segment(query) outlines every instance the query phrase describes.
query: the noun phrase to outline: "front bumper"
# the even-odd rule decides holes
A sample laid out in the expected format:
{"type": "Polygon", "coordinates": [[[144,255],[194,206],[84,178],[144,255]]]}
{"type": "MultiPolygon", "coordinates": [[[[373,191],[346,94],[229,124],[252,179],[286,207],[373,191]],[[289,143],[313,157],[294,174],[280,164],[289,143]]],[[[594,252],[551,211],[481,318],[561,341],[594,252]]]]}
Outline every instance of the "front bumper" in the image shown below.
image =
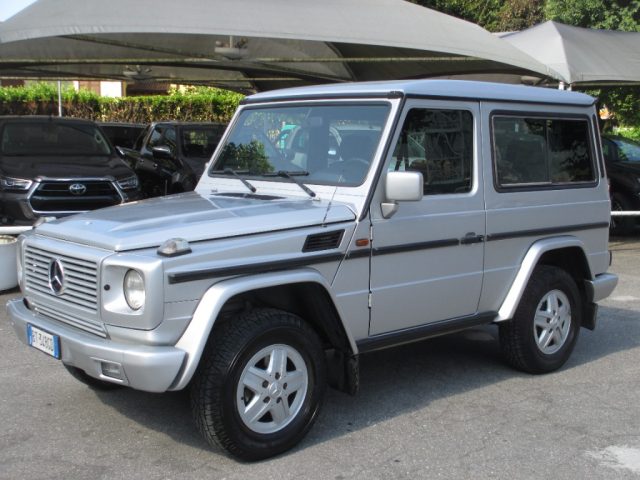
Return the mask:
{"type": "Polygon", "coordinates": [[[27,333],[27,323],[60,337],[60,355],[63,363],[80,368],[92,377],[102,380],[131,387],[138,390],[153,392],[163,392],[169,390],[181,369],[186,356],[185,351],[169,346],[143,346],[118,343],[83,332],[59,323],[37,314],[28,309],[22,298],[9,300],[6,307],[9,317],[17,336],[23,343],[28,344],[27,333]],[[102,361],[119,364],[123,373],[122,380],[102,375],[102,361]]]}

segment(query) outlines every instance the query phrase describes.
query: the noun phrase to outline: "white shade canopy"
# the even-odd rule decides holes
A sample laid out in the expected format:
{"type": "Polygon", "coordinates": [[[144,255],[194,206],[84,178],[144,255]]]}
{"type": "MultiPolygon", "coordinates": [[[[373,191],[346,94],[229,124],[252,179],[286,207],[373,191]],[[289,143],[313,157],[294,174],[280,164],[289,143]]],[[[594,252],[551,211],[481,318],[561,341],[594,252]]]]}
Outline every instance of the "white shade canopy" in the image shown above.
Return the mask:
{"type": "Polygon", "coordinates": [[[40,0],[0,25],[0,75],[30,77],[83,77],[128,80],[179,81],[214,84],[238,90],[265,90],[308,83],[409,78],[478,73],[528,75],[559,78],[552,70],[474,24],[401,0],[183,0],[179,1],[155,0],[40,0]]]}
{"type": "Polygon", "coordinates": [[[566,83],[585,86],[613,84],[640,83],[640,33],[590,29],[570,26],[552,20],[520,32],[504,34],[500,37],[560,74],[566,83]]]}

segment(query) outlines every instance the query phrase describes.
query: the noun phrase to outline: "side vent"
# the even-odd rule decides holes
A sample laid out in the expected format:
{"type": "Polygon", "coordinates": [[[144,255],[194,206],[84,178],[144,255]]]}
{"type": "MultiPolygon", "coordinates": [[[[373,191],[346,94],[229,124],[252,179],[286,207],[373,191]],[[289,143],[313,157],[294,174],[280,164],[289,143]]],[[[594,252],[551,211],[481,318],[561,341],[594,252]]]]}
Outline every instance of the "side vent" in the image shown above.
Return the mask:
{"type": "Polygon", "coordinates": [[[344,230],[339,230],[337,231],[325,232],[317,234],[309,235],[306,240],[302,249],[302,252],[313,252],[337,248],[339,246],[344,234],[344,230]]]}

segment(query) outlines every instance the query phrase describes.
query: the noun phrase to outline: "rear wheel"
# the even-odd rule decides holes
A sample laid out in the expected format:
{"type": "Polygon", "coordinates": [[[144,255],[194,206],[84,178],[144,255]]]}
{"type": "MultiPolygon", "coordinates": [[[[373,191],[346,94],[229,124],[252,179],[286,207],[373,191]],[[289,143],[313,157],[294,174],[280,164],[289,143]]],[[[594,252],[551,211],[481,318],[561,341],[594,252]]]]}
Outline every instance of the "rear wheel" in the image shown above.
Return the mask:
{"type": "Polygon", "coordinates": [[[227,323],[216,330],[205,351],[192,385],[191,396],[192,409],[197,426],[208,442],[219,446],[235,456],[247,460],[258,460],[276,455],[294,446],[306,433],[314,422],[320,407],[326,384],[326,371],[324,355],[318,335],[301,319],[289,313],[271,309],[256,309],[227,323]]]}
{"type": "Polygon", "coordinates": [[[578,336],[581,320],[581,309],[580,294],[572,277],[565,271],[556,267],[542,265],[536,268],[530,279],[513,319],[500,325],[500,345],[506,360],[517,369],[531,373],[546,373],[560,368],[567,360],[571,354],[578,336]]]}

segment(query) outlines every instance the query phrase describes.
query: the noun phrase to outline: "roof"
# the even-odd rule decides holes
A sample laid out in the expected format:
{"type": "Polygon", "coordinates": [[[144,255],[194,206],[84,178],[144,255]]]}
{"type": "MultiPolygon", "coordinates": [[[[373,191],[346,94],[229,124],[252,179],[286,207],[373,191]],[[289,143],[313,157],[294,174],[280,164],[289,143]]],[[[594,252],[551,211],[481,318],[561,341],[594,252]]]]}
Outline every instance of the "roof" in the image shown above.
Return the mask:
{"type": "Polygon", "coordinates": [[[49,121],[59,123],[80,123],[87,124],[96,125],[96,122],[88,119],[82,119],[71,117],[63,117],[43,115],[0,115],[0,122],[5,122],[9,121],[16,122],[23,122],[27,123],[36,121],[40,122],[45,121],[49,121]]]}
{"type": "Polygon", "coordinates": [[[168,125],[182,127],[180,126],[191,127],[213,127],[226,126],[226,123],[222,122],[218,122],[200,121],[202,122],[195,121],[193,122],[189,121],[167,120],[159,120],[151,123],[153,126],[158,125],[168,125]]]}
{"type": "Polygon", "coordinates": [[[459,98],[481,100],[513,101],[518,102],[591,106],[596,101],[593,97],[580,93],[547,88],[474,81],[454,80],[408,80],[406,81],[370,82],[334,84],[278,90],[260,93],[246,98],[244,103],[254,103],[258,102],[308,98],[347,98],[357,96],[386,97],[394,95],[438,97],[447,98],[459,98]]]}

